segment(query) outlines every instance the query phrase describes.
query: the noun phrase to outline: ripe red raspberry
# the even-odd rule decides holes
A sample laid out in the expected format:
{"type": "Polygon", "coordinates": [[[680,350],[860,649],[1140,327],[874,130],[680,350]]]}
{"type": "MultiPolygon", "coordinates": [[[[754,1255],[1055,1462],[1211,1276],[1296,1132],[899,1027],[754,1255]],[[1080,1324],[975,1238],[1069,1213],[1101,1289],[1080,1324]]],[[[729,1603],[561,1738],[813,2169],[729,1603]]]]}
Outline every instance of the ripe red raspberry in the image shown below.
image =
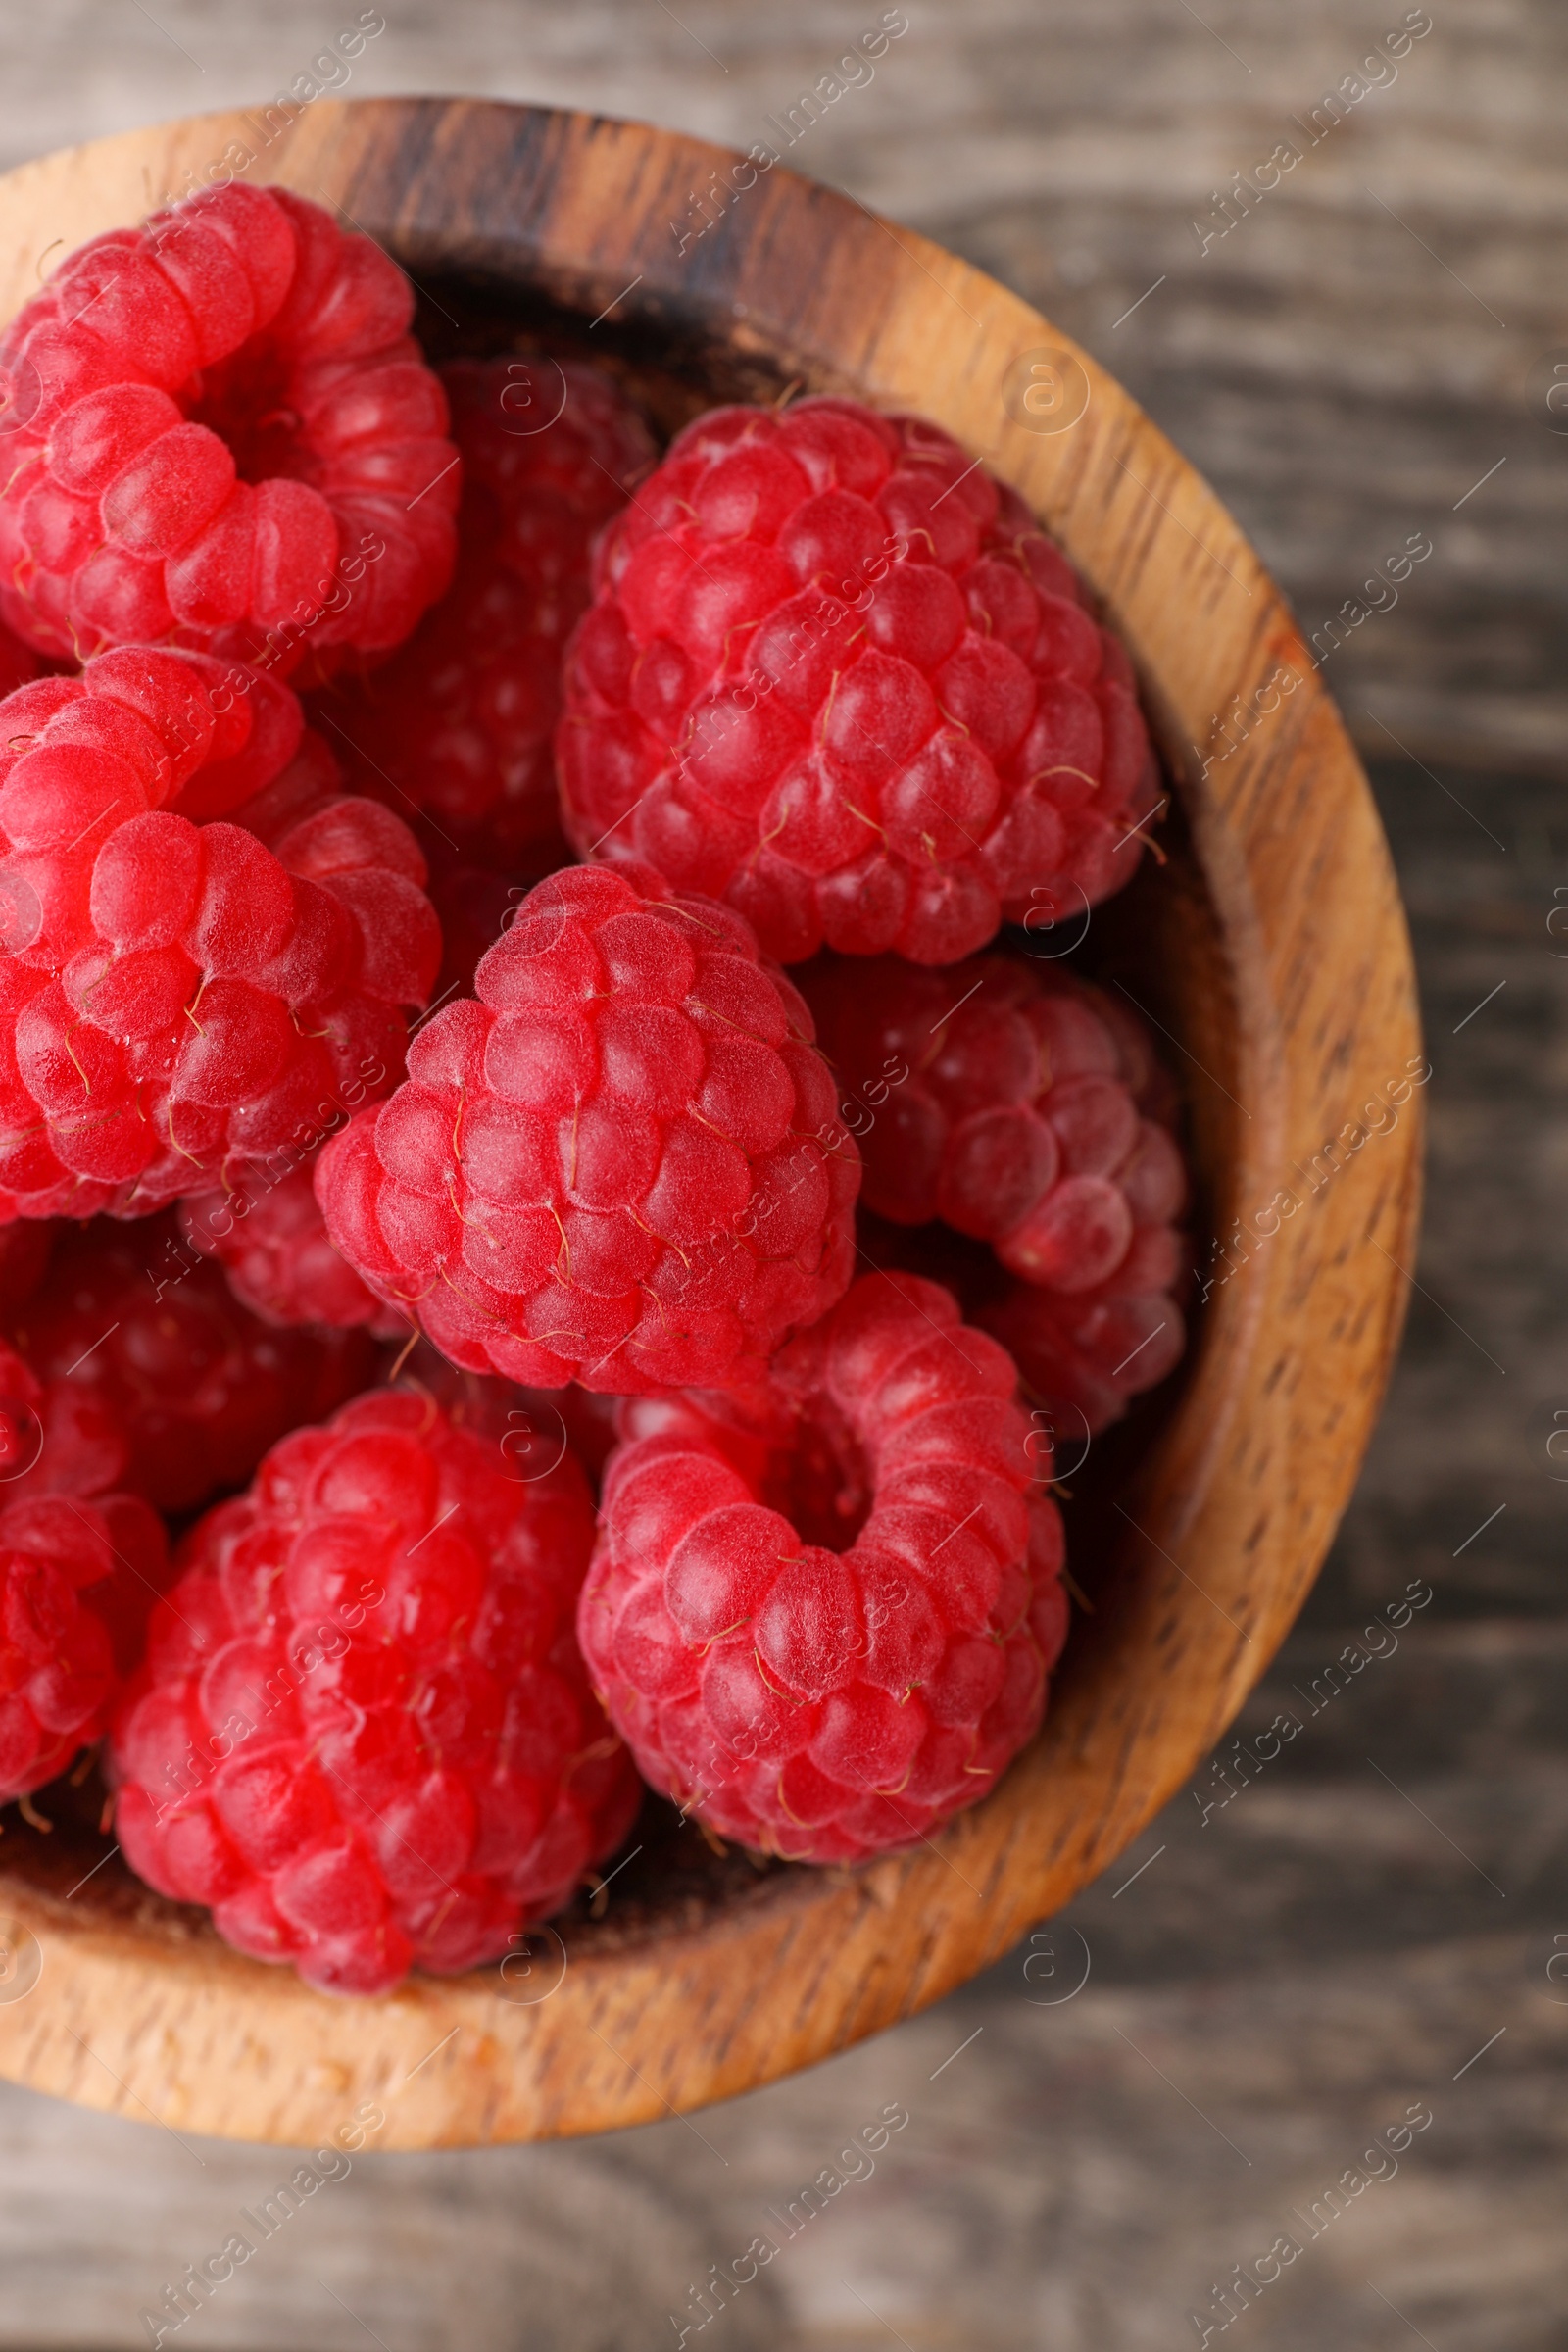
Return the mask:
{"type": "Polygon", "coordinates": [[[789,1330],[813,1321],[848,1285],[858,1164],[853,1143],[833,1119],[833,1087],[803,1004],[786,979],[760,964],[751,929],[729,909],[675,894],[651,870],[573,867],[540,883],[477,971],[478,1000],[449,1004],[411,1042],[408,1082],[325,1149],[316,1183],[332,1240],[374,1291],[410,1313],[455,1363],[549,1388],[574,1380],[607,1394],[644,1393],[687,1385],[727,1388],[752,1379],[789,1330]]]}
{"type": "Polygon", "coordinates": [[[367,678],[344,680],[315,703],[314,715],[346,761],[353,788],[402,808],[411,800],[487,864],[510,868],[560,847],[553,863],[564,859],[551,740],[560,710],[560,670],[565,642],[589,602],[589,556],[594,537],[655,462],[656,450],[642,419],[611,378],[578,362],[502,359],[455,362],[440,371],[452,411],[452,434],[464,460],[458,569],[453,587],[407,644],[367,678]]]}
{"type": "Polygon", "coordinates": [[[220,1268],[206,1263],[184,1245],[173,1213],[130,1226],[103,1220],[60,1233],[44,1287],[11,1320],[16,1347],[41,1380],[65,1384],[124,1434],[129,1455],[118,1480],[165,1511],[184,1511],[247,1481],[265,1452],[292,1426],[325,1416],[377,1376],[377,1350],[362,1333],[280,1332],[261,1322],[232,1294],[220,1268]]]}
{"type": "Polygon", "coordinates": [[[32,1791],[64,1770],[79,1747],[102,1735],[118,1683],[134,1665],[148,1612],[170,1576],[163,1523],[141,1498],[112,1492],[126,1465],[124,1434],[61,1383],[44,1388],[13,1350],[0,1343],[0,1802],[32,1791]]]}
{"type": "Polygon", "coordinates": [[[440,955],[439,927],[423,893],[424,863],[407,828],[377,803],[328,799],[282,831],[271,850],[234,823],[198,824],[158,804],[180,788],[180,807],[228,806],[276,767],[276,740],[256,775],[248,748],[220,760],[220,779],[144,719],[132,691],[155,664],[184,670],[194,657],[122,651],[100,658],[79,680],[40,680],[0,704],[0,1214],[144,1214],[211,1180],[280,1153],[297,1163],[348,1110],[389,1086],[403,1065],[406,1007],[424,1003],[440,955]]]}
{"type": "MultiPolygon", "coordinates": [[[[311,1164],[293,1169],[279,1182],[227,1194],[218,1191],[180,1201],[180,1231],[193,1249],[221,1265],[235,1298],[265,1322],[279,1327],[311,1325],[341,1332],[364,1327],[379,1339],[407,1338],[410,1318],[386,1306],[368,1288],[332,1244],[315,1194],[311,1164]]],[[[315,1412],[294,1419],[320,1417],[315,1412]]]]}
{"type": "Polygon", "coordinates": [[[166,1895],[211,1905],[220,1935],[255,1957],[293,1964],[309,1984],[342,1993],[384,1993],[414,1965],[448,1974],[496,1958],[522,1927],[559,1909],[584,1872],[625,1837],[641,1795],[628,1758],[596,1706],[572,1633],[572,1613],[592,1543],[593,1513],[581,1472],[568,1458],[543,1480],[514,1483],[497,1446],[451,1423],[425,1395],[380,1390],[352,1402],[326,1427],[295,1431],[268,1456],[249,1494],[209,1513],[186,1542],[183,1577],[152,1621],[145,1663],[115,1722],[116,1831],[131,1866],[166,1895]]]}
{"type": "Polygon", "coordinates": [[[1077,577],[1020,502],[935,426],[835,399],[807,399],[784,411],[720,408],[690,424],[598,547],[595,600],[568,656],[559,758],[567,828],[582,855],[649,859],[680,887],[722,897],[751,919],[765,952],[788,964],[828,946],[860,955],[893,949],[921,963],[950,963],[988,942],[1003,916],[1045,903],[1064,914],[1125,883],[1140,857],[1139,821],[1155,806],[1155,771],[1125,654],[1089,614],[1077,577]]]}
{"type": "Polygon", "coordinates": [[[864,1207],[900,1226],[923,1226],[935,1219],[991,1247],[1013,1281],[963,1291],[969,1311],[1009,1348],[1030,1390],[1080,1408],[1092,1433],[1119,1416],[1130,1397],[1165,1378],[1183,1352],[1185,1324],[1175,1297],[1184,1265],[1176,1220],[1186,1203],[1186,1172],[1171,1131],[1175,1095],[1137,1014],[1062,968],[998,954],[928,973],[888,957],[868,964],[825,956],[798,975],[846,1092],[842,1114],[861,1140],[864,1207]]]}
{"type": "Polygon", "coordinates": [[[286,670],[306,648],[385,651],[406,637],[452,573],[458,481],[444,395],[409,331],[414,298],[408,279],[378,248],[291,192],[231,182],[79,248],[0,335],[0,371],[15,418],[0,505],[0,614],[39,651],[75,660],[107,646],[170,642],[267,658],[286,670]]]}
{"type": "Polygon", "coordinates": [[[607,1471],[599,1542],[578,1610],[578,1635],[601,1697],[650,1784],[748,1846],[801,1861],[851,1861],[910,1843],[984,1794],[1040,1724],[1048,1674],[1066,1633],[1060,1516],[1044,1489],[1052,1467],[1015,1402],[1015,1370],[1000,1346],[963,1325],[951,1294],[911,1276],[861,1278],[834,1310],[776,1360],[770,1415],[746,1426],[703,1398],[622,1407],[628,1441],[607,1471]]]}

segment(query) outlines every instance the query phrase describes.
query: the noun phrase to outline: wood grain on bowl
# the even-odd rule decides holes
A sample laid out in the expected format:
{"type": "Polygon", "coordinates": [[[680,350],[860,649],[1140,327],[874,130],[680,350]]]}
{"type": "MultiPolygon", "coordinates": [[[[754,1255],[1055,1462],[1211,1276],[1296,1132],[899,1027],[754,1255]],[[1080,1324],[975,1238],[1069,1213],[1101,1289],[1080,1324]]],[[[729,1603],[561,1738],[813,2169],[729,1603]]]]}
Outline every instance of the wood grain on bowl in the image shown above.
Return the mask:
{"type": "Polygon", "coordinates": [[[1187,1091],[1201,1194],[1197,1257],[1244,1226],[1201,1313],[1184,1375],[1086,1462],[1068,1516],[1074,1574],[1094,1605],[1077,1619],[1043,1734],[986,1803],[914,1852],[851,1873],[752,1866],[709,1851],[660,1807],[607,1897],[580,1906],[506,1967],[452,1981],[417,1979],[384,2001],[332,2001],[221,1946],[202,1917],[148,1894],[90,1827],[41,1833],[8,1818],[0,1855],[0,1929],[12,1957],[0,1990],[0,2072],[44,2089],[190,2131],[299,2143],[322,2138],[368,2099],[384,2108],[383,2148],[552,2136],[638,2122],[746,2090],[893,2023],[963,1982],[1107,1865],[1198,1764],[1262,1672],[1314,1577],[1358,1468],[1396,1342],[1419,1196],[1419,1043],[1408,943],[1385,844],[1357,760],[1280,595],[1214,496],[1109,377],[1037,313],[946,253],[832,191],[646,126],[497,104],[413,100],[317,106],[267,146],[246,117],[204,117],[44,159],[0,180],[0,314],[10,316],[56,261],[91,233],[133,220],[224,159],[337,207],[411,269],[431,349],[524,349],[542,331],[613,362],[668,423],[709,399],[832,389],[931,416],[1022,492],[1086,577],[1132,653],[1178,799],[1159,834],[1169,861],[1094,918],[1086,958],[1160,1022],[1187,1091]],[[698,191],[714,225],[680,244],[698,191]],[[1405,1083],[1396,1122],[1363,1107],[1405,1083]]]}

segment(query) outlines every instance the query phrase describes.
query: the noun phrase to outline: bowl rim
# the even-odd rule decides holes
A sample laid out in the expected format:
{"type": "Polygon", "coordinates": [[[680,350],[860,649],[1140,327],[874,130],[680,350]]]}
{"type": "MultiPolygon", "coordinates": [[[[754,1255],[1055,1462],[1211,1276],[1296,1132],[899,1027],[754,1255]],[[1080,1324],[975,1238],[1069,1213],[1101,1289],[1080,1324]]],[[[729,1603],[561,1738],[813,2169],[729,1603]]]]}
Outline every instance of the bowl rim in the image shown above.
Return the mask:
{"type": "Polygon", "coordinates": [[[416,1977],[381,2001],[335,2001],[232,1951],[158,1898],[105,1909],[55,1883],[24,1834],[0,1852],[0,2075],[184,2132],[311,2145],[370,2104],[380,2146],[420,2147],[561,2136],[657,2119],[759,2086],[923,2008],[989,1963],[1108,1864],[1198,1765],[1267,1665],[1316,1573],[1356,1473],[1394,1359],[1419,1205],[1420,1045],[1409,945],[1386,845],[1363,773],[1298,627],[1243,534],[1207,486],[1102,368],[1049,320],[974,268],[838,191],[710,143],[630,121],[493,100],[318,99],[258,151],[257,109],[191,117],[42,157],[0,178],[0,320],[33,291],[47,260],[144,213],[242,149],[244,176],[331,203],[411,268],[532,286],[578,316],[708,339],[729,362],[930,416],[1022,493],[1086,577],[1132,656],[1219,923],[1229,1000],[1216,1038],[1234,1092],[1176,1041],[1211,1087],[1221,1233],[1236,1227],[1183,1397],[1136,1480],[1115,1564],[1115,1607],[1082,1629],[1082,1655],[1040,1739],[988,1799],[918,1849],[852,1871],[781,1873],[713,1917],[560,1963],[538,1953],[539,1985],[416,1977]],[[714,233],[677,245],[681,207],[701,185],[731,192],[714,233]],[[1361,1113],[1404,1073],[1406,1094],[1373,1152],[1361,1113]],[[1295,1177],[1327,1152],[1330,1176],[1282,1215],[1295,1177]]]}

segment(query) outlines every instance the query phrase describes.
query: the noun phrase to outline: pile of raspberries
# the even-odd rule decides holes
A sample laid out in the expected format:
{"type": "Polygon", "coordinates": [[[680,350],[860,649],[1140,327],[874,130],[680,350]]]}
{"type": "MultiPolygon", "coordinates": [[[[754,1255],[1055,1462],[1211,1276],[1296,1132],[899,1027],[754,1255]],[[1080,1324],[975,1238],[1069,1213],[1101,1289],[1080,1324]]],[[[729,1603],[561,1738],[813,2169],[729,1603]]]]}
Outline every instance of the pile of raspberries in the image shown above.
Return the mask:
{"type": "Polygon", "coordinates": [[[1174,1093],[1129,997],[1069,971],[1058,945],[1137,869],[1161,790],[1126,657],[1019,498],[933,425],[827,397],[698,414],[662,454],[617,375],[548,351],[428,365],[408,281],[377,246],[289,191],[227,185],[82,247],[0,334],[0,1795],[47,1827],[34,1793],[100,1757],[114,1838],[131,1870],[245,1952],[345,1995],[493,1962],[610,1865],[650,1787],[715,1838],[778,1859],[845,1866],[923,1839],[989,1790],[1036,1731],[1068,1621],[1055,1449],[1090,1442],[1181,1355],[1184,1178],[1174,1093]]]}

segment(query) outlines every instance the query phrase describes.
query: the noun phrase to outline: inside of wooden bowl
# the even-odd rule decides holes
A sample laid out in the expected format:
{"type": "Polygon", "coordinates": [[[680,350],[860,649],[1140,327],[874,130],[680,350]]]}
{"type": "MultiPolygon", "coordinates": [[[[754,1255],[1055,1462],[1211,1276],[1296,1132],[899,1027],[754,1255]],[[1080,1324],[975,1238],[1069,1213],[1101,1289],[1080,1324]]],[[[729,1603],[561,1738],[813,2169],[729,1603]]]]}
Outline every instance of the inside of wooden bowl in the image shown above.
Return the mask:
{"type": "MultiPolygon", "coordinates": [[[[1198,1237],[1219,1232],[1232,1196],[1240,1072],[1229,964],[1219,918],[1175,790],[1156,842],[1131,886],[1082,923],[1063,921],[1061,950],[1050,939],[1005,935],[1015,951],[1048,957],[1060,952],[1077,971],[1125,993],[1160,1031],[1159,1051],[1182,1086],[1195,1193],[1189,1221],[1195,1264],[1201,1262],[1198,1237]]],[[[700,411],[721,401],[779,402],[795,391],[858,391],[841,376],[806,381],[785,352],[735,348],[704,312],[599,325],[536,288],[491,276],[486,282],[434,270],[420,259],[417,332],[431,360],[551,353],[587,359],[617,373],[664,441],[700,411]]],[[[1188,1355],[1175,1373],[1088,1449],[1065,1423],[1061,1441],[1069,1569],[1091,1612],[1075,1611],[1072,1631],[1053,1682],[1058,1708],[1085,1673],[1104,1674],[1129,1584],[1160,1572],[1157,1558],[1131,1545],[1117,1505],[1154,1469],[1204,1343],[1204,1317],[1192,1305],[1188,1355]]],[[[587,1960],[709,1924],[738,1906],[791,1899],[823,1874],[724,1849],[652,1794],[626,1845],[640,1850],[616,1872],[612,1898],[583,1890],[553,1924],[575,1959],[587,1960]]],[[[134,1881],[102,1826],[106,1792],[95,1766],[38,1791],[33,1810],[53,1826],[45,1832],[8,1812],[0,1867],[69,1906],[79,1923],[97,1920],[171,1945],[217,1938],[203,1912],[170,1902],[134,1881]]],[[[549,368],[541,363],[536,382],[549,400],[549,368]]],[[[1173,772],[1185,746],[1163,746],[1173,772]]],[[[1158,737],[1161,713],[1156,696],[1149,711],[1158,737]]]]}

